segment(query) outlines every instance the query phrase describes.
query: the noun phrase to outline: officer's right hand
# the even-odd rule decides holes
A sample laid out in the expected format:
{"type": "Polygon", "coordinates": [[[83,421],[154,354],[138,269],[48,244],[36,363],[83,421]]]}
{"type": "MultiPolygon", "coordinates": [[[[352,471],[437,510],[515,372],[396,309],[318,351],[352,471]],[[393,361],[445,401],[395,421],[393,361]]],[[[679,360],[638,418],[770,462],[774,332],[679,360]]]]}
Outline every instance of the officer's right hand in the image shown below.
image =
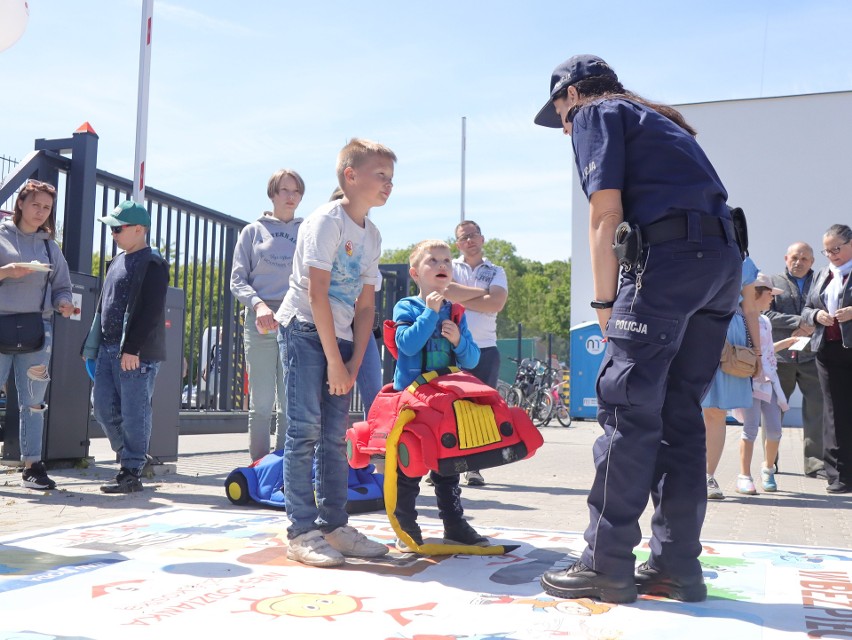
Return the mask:
{"type": "Polygon", "coordinates": [[[601,329],[602,336],[606,336],[606,327],[610,318],[612,314],[612,309],[610,308],[608,309],[596,309],[598,320],[599,325],[601,329]]]}

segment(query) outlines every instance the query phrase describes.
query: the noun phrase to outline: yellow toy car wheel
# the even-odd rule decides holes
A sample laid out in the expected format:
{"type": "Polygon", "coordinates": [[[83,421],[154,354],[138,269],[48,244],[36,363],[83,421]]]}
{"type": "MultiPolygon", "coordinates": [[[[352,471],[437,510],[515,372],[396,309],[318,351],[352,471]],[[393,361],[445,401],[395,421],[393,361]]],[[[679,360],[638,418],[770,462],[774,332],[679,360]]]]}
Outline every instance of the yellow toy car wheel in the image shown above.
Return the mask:
{"type": "Polygon", "coordinates": [[[225,482],[226,494],[230,502],[236,505],[246,505],[251,499],[249,493],[247,480],[242,473],[235,471],[227,477],[225,482]]]}

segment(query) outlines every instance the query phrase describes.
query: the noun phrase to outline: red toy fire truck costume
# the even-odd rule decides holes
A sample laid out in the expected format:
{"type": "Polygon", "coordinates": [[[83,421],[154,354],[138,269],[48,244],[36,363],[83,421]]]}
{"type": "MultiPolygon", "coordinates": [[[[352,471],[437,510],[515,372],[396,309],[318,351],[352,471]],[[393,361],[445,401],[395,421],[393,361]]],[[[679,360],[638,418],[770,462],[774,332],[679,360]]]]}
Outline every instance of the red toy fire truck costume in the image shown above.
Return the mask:
{"type": "Polygon", "coordinates": [[[460,553],[482,555],[499,555],[511,550],[505,546],[482,547],[462,545],[430,544],[418,545],[400,528],[395,518],[397,469],[409,477],[424,476],[430,469],[442,474],[462,473],[470,469],[483,469],[503,465],[530,457],[544,443],[541,434],[523,410],[508,406],[495,390],[468,373],[451,366],[446,369],[424,373],[403,391],[395,392],[392,385],[386,385],[374,400],[367,421],[358,423],[347,431],[347,456],[352,467],[359,468],[368,465],[372,454],[386,454],[384,493],[386,510],[394,531],[412,549],[425,555],[442,555],[460,553]]]}

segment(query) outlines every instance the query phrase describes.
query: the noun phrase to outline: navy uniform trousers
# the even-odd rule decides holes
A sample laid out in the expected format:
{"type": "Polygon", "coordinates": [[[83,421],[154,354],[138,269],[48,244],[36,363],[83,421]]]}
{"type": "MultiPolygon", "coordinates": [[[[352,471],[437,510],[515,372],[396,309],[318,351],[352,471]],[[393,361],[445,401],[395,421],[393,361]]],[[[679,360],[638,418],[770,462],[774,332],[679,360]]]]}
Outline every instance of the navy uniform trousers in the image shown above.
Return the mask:
{"type": "Polygon", "coordinates": [[[647,247],[641,288],[637,288],[635,271],[624,273],[607,330],[607,351],[597,380],[598,420],[604,431],[594,445],[595,478],[589,496],[590,523],[584,535],[587,545],[580,560],[593,570],[612,576],[633,576],[635,562],[633,551],[642,538],[638,521],[651,495],[655,510],[652,521],[650,566],[674,576],[693,576],[700,573],[700,533],[706,511],[705,430],[700,405],[719,363],[727,327],[739,300],[742,263],[738,248],[732,238],[699,235],[647,247]]]}

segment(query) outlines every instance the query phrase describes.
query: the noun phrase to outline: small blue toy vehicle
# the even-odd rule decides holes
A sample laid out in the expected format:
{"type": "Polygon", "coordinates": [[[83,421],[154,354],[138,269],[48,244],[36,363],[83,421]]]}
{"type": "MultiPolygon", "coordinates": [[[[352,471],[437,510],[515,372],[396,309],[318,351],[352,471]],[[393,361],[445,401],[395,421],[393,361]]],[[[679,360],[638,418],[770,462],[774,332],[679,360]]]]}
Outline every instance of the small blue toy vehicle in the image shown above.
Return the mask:
{"type": "MultiPolygon", "coordinates": [[[[235,469],[227,477],[224,484],[227,497],[234,505],[246,505],[252,502],[267,506],[286,510],[283,488],[283,451],[277,451],[267,455],[248,466],[235,469]]],[[[347,511],[350,514],[384,510],[383,475],[376,472],[375,465],[369,464],[365,468],[355,469],[349,468],[349,475],[347,511]]]]}

